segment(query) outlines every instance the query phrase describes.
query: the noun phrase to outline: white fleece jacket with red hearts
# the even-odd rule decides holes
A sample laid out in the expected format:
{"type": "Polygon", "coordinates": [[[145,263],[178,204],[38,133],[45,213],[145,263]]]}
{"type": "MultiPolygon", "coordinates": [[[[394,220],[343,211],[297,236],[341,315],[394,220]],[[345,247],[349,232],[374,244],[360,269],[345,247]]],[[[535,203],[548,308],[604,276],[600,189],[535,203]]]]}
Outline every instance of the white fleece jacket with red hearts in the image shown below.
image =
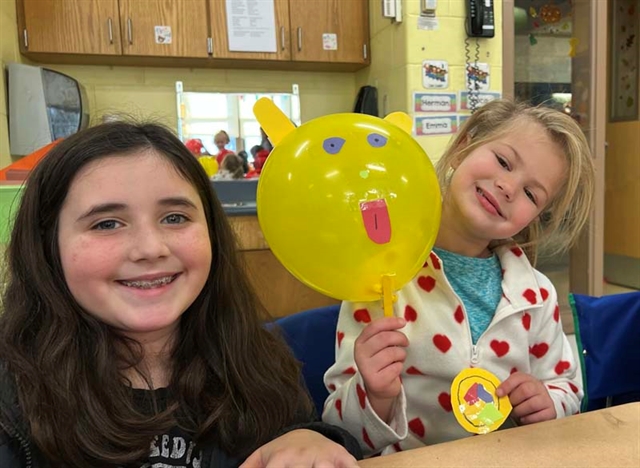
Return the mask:
{"type": "Polygon", "coordinates": [[[576,378],[578,370],[570,345],[562,330],[556,292],[549,279],[533,268],[519,247],[511,245],[496,248],[503,271],[502,297],[490,326],[473,346],[465,308],[447,280],[444,270],[447,266],[433,253],[415,278],[399,292],[394,308],[395,314],[406,318],[407,324],[402,330],[409,340],[402,378],[402,391],[395,403],[391,420],[388,424],[381,420],[369,405],[363,380],[354,361],[354,343],[364,327],[372,320],[383,316],[381,302],[342,304],[336,332],[336,363],[325,373],[324,382],[330,393],[323,410],[323,420],[346,429],[358,439],[366,455],[378,453],[387,454],[470,436],[457,422],[451,408],[450,397],[451,383],[459,372],[468,367],[482,368],[494,373],[502,381],[515,371],[531,374],[545,384],[554,403],[558,417],[578,413],[583,393],[576,378]]]}

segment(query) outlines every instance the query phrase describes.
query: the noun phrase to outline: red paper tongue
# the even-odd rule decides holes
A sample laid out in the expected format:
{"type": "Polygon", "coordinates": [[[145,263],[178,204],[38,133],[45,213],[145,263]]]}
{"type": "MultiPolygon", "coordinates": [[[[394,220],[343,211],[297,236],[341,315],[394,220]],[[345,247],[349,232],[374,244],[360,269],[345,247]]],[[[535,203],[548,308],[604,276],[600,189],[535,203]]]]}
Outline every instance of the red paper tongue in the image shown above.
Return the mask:
{"type": "Polygon", "coordinates": [[[368,237],[374,242],[378,244],[384,244],[389,242],[391,237],[391,227],[389,215],[385,199],[379,199],[372,201],[360,203],[360,208],[364,224],[368,237]]]}

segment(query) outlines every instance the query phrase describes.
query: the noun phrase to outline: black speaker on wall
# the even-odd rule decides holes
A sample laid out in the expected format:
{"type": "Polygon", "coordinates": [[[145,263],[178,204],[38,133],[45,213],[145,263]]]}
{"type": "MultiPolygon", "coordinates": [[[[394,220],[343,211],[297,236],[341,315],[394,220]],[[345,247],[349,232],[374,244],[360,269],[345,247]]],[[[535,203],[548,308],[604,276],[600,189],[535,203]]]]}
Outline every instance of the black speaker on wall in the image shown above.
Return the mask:
{"type": "Polygon", "coordinates": [[[379,117],[378,106],[378,100],[377,89],[372,86],[364,86],[359,89],[354,108],[354,113],[361,113],[379,117]]]}

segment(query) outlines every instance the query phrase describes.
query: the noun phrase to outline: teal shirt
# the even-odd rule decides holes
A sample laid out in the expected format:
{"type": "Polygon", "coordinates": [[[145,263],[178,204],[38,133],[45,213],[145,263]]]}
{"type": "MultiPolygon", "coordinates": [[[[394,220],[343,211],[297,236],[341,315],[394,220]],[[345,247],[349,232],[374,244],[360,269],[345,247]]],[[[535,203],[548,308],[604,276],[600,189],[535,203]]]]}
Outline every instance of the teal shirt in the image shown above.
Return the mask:
{"type": "Polygon", "coordinates": [[[454,291],[461,300],[466,311],[473,345],[490,325],[502,295],[502,275],[501,266],[498,258],[495,254],[488,258],[467,257],[434,247],[434,251],[442,261],[445,274],[454,291]]]}

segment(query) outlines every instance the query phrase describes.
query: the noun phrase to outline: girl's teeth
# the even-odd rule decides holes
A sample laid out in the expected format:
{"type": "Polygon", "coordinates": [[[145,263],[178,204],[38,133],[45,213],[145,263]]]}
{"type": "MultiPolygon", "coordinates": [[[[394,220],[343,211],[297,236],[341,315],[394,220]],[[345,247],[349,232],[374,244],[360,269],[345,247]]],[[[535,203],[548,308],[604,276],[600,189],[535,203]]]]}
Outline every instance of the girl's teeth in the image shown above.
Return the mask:
{"type": "Polygon", "coordinates": [[[166,285],[173,281],[174,276],[169,276],[167,277],[161,278],[151,281],[145,281],[141,280],[137,281],[121,281],[125,286],[142,289],[150,289],[166,285]]]}

